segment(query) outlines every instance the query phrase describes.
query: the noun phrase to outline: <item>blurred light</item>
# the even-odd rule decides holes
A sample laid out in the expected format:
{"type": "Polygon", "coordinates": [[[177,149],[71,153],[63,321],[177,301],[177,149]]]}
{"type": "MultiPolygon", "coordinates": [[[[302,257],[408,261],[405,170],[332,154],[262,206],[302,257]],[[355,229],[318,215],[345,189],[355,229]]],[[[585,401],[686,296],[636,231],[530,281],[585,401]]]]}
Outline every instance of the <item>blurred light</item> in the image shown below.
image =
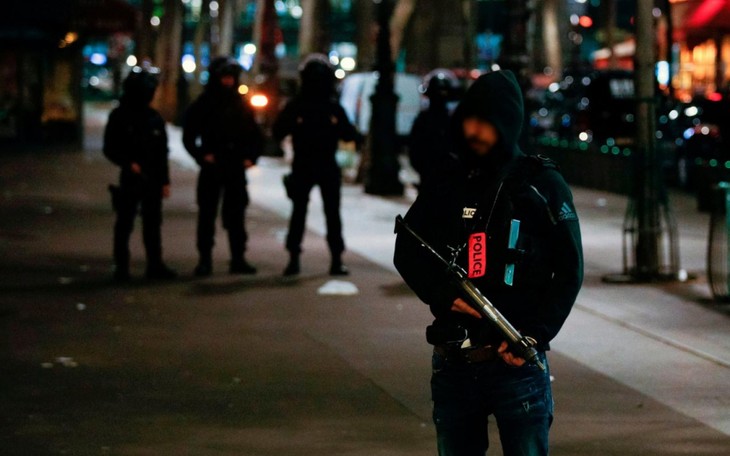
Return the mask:
{"type": "Polygon", "coordinates": [[[284,42],[280,42],[276,44],[274,51],[275,56],[280,59],[284,58],[286,55],[286,45],[284,42]]]}
{"type": "Polygon", "coordinates": [[[291,7],[290,13],[292,17],[296,19],[300,19],[302,17],[303,13],[302,7],[298,5],[291,7]]]}
{"type": "Polygon", "coordinates": [[[340,68],[335,71],[335,74],[336,78],[340,79],[344,79],[346,75],[346,72],[342,69],[340,68]]]}
{"type": "Polygon", "coordinates": [[[572,14],[570,17],[570,21],[571,25],[575,26],[579,25],[580,21],[580,17],[576,14],[572,14]]]}
{"type": "Polygon", "coordinates": [[[182,57],[182,67],[184,72],[188,73],[192,73],[195,71],[197,67],[194,56],[190,54],[187,54],[182,57]]]}
{"type": "Polygon", "coordinates": [[[89,79],[89,85],[93,86],[97,86],[100,82],[100,79],[96,76],[91,76],[89,79]]]}
{"type": "Polygon", "coordinates": [[[556,93],[560,88],[560,84],[556,82],[552,82],[548,87],[548,90],[553,93],[556,93]]]}
{"type": "Polygon", "coordinates": [[[131,67],[134,67],[138,62],[136,56],[133,55],[129,55],[126,60],[126,64],[131,67]]]}
{"type": "Polygon", "coordinates": [[[714,102],[717,102],[722,100],[722,94],[717,92],[714,92],[708,95],[707,94],[707,99],[714,102]]]}
{"type": "Polygon", "coordinates": [[[274,5],[276,10],[279,14],[283,14],[286,12],[287,8],[285,2],[281,0],[277,0],[274,5]]]}
{"type": "Polygon", "coordinates": [[[502,68],[497,63],[493,63],[495,64],[492,64],[490,68],[491,68],[492,71],[498,71],[502,68]]]}
{"type": "Polygon", "coordinates": [[[684,131],[683,136],[686,139],[684,140],[689,140],[694,134],[694,128],[688,128],[684,131]]]}
{"type": "Polygon", "coordinates": [[[157,16],[152,16],[150,20],[150,24],[154,27],[156,27],[160,25],[160,18],[157,16]]]}
{"type": "Polygon", "coordinates": [[[580,141],[584,141],[584,142],[589,140],[589,136],[587,132],[580,132],[578,136],[580,141]]]}
{"type": "Polygon", "coordinates": [[[652,13],[654,18],[658,18],[662,16],[662,12],[660,8],[653,8],[652,13]]]}
{"type": "Polygon", "coordinates": [[[665,86],[669,84],[670,80],[670,69],[668,61],[659,61],[656,65],[656,73],[657,79],[660,84],[665,86]]]}
{"type": "Polygon", "coordinates": [[[241,84],[238,89],[239,94],[244,95],[248,94],[249,90],[249,88],[247,85],[243,84],[241,84]]]}
{"type": "Polygon", "coordinates": [[[253,58],[252,56],[248,54],[244,54],[239,60],[241,64],[245,71],[249,71],[252,68],[253,64],[253,58]]]}
{"type": "Polygon", "coordinates": [[[685,116],[690,117],[696,116],[699,112],[698,108],[694,106],[690,106],[685,109],[685,116]]]}
{"type": "Polygon", "coordinates": [[[256,53],[257,49],[255,44],[251,43],[248,43],[243,46],[243,50],[244,54],[250,55],[254,55],[256,53]]]}
{"type": "Polygon", "coordinates": [[[78,38],[78,34],[75,32],[67,32],[63,40],[66,44],[71,44],[75,42],[78,38]]]}
{"type": "Polygon", "coordinates": [[[252,96],[250,100],[250,104],[255,108],[263,108],[267,106],[269,102],[269,101],[266,95],[261,94],[257,94],[252,96]]]}
{"type": "Polygon", "coordinates": [[[579,25],[585,28],[590,28],[593,24],[593,20],[588,16],[581,16],[578,21],[579,25]]]}
{"type": "Polygon", "coordinates": [[[99,65],[103,65],[107,62],[107,58],[104,54],[100,53],[92,53],[90,57],[90,61],[92,64],[99,65]]]}
{"type": "Polygon", "coordinates": [[[330,52],[329,57],[329,62],[333,65],[339,65],[340,61],[339,57],[336,52],[332,51],[334,52],[330,52]]]}
{"type": "Polygon", "coordinates": [[[675,108],[668,113],[669,120],[675,120],[679,117],[679,113],[675,108]]]}
{"type": "Polygon", "coordinates": [[[345,57],[340,60],[340,65],[342,69],[346,71],[350,71],[354,70],[356,66],[356,62],[354,58],[350,57],[345,57]]]}
{"type": "Polygon", "coordinates": [[[219,9],[219,5],[217,1],[216,0],[212,0],[209,5],[210,12],[211,11],[218,11],[219,9]]]}
{"type": "Polygon", "coordinates": [[[542,117],[544,117],[548,115],[549,114],[549,110],[547,108],[543,107],[539,109],[538,114],[542,117]]]}
{"type": "Polygon", "coordinates": [[[701,134],[704,135],[709,135],[710,131],[710,128],[707,126],[702,126],[700,130],[701,134]]]}

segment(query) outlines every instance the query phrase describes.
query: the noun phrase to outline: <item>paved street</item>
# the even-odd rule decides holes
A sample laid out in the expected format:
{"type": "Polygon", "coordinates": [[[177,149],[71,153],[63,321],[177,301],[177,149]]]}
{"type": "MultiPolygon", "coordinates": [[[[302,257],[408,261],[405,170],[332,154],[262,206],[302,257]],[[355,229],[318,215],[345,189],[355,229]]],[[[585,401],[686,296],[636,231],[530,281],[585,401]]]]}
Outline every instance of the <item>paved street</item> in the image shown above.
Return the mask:
{"type": "MultiPolygon", "coordinates": [[[[105,110],[99,106],[87,113],[87,140],[83,150],[54,149],[0,152],[0,455],[316,455],[375,456],[436,454],[429,402],[430,348],[424,341],[424,328],[431,320],[427,308],[408,290],[392,267],[393,218],[407,209],[414,195],[386,199],[365,195],[358,184],[343,187],[343,215],[351,276],[331,281],[320,200],[313,194],[299,279],[280,277],[287,260],[283,246],[289,206],[279,179],[286,170],[285,159],[266,158],[249,174],[252,203],[248,211],[249,260],[260,269],[256,277],[228,276],[225,232],[218,230],[213,277],[199,281],[191,277],[195,262],[195,168],[179,144],[179,129],[170,126],[173,196],[166,201],[163,240],[166,261],[182,275],[177,281],[158,283],[143,280],[144,264],[139,229],[133,234],[133,283],[122,286],[110,282],[112,214],[106,186],[116,180],[116,171],[99,152],[105,110]]],[[[709,220],[686,194],[672,193],[672,205],[678,219],[682,266],[698,278],[690,282],[642,285],[608,285],[600,279],[621,269],[621,227],[627,200],[616,195],[575,187],[575,196],[583,230],[587,279],[574,310],[550,353],[556,409],[550,454],[561,456],[594,455],[730,455],[730,307],[711,302],[704,269],[709,220]]],[[[501,454],[492,428],[494,446],[490,454],[501,454]]]]}

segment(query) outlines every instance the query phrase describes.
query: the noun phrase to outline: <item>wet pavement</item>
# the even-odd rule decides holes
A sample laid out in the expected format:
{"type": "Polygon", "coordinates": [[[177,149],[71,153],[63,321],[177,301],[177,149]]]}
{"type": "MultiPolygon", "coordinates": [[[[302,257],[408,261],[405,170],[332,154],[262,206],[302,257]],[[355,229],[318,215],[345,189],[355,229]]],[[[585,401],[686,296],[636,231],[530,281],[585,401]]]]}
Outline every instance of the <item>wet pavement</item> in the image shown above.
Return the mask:
{"type": "MultiPolygon", "coordinates": [[[[365,196],[360,185],[348,184],[343,189],[343,215],[348,251],[344,258],[353,274],[343,278],[329,278],[320,202],[313,192],[300,278],[280,277],[287,260],[283,246],[289,207],[280,182],[287,160],[268,157],[249,173],[252,204],[246,213],[250,240],[248,258],[260,271],[254,276],[229,276],[225,232],[218,230],[213,277],[200,280],[191,277],[195,262],[195,168],[179,146],[179,131],[171,126],[173,196],[165,202],[163,241],[166,262],[182,275],[177,281],[146,282],[139,229],[133,236],[133,282],[121,286],[110,281],[112,215],[106,186],[116,179],[116,170],[99,154],[99,130],[104,118],[102,109],[87,116],[89,134],[84,150],[25,150],[0,154],[0,454],[15,455],[415,455],[436,454],[429,399],[430,350],[422,334],[431,320],[427,308],[416,299],[392,269],[393,218],[407,209],[414,192],[399,198],[365,196]]],[[[727,306],[711,302],[704,274],[708,219],[695,211],[692,197],[672,193],[672,203],[678,219],[682,266],[698,278],[684,283],[608,285],[600,278],[621,268],[621,226],[626,205],[624,197],[575,187],[576,202],[582,222],[586,257],[586,284],[550,355],[557,415],[551,434],[551,455],[730,455],[730,323],[727,306]]],[[[494,447],[489,454],[501,454],[493,428],[494,447]]]]}

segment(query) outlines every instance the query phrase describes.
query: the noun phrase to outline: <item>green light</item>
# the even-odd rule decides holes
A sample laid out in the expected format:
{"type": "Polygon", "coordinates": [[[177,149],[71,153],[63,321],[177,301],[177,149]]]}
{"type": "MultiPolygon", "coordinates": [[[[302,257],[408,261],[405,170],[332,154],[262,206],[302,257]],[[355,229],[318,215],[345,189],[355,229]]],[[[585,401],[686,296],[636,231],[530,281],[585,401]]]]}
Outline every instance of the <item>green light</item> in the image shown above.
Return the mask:
{"type": "Polygon", "coordinates": [[[711,159],[709,162],[710,167],[717,167],[718,165],[718,161],[715,159],[711,159]]]}

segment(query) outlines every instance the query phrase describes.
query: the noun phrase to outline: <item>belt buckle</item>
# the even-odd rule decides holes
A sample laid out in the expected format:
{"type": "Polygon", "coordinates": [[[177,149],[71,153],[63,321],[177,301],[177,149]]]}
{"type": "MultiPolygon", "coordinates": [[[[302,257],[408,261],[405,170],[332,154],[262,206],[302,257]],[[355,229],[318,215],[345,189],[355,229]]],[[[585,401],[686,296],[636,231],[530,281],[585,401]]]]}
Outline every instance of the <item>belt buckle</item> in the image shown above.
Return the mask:
{"type": "Polygon", "coordinates": [[[466,363],[470,364],[474,364],[484,362],[493,361],[498,358],[497,353],[494,346],[488,345],[479,346],[463,349],[461,354],[466,363]]]}

